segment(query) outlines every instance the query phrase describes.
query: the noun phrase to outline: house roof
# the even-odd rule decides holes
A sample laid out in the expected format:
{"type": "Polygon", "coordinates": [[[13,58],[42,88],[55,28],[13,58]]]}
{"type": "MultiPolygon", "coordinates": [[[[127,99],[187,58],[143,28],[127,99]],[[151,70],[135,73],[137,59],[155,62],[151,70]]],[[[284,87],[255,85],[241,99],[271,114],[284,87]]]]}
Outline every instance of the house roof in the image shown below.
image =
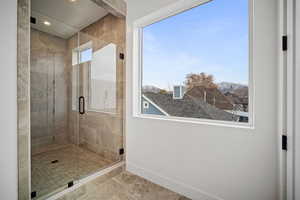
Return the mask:
{"type": "Polygon", "coordinates": [[[231,110],[233,109],[233,105],[227,97],[223,94],[216,88],[208,88],[201,86],[196,86],[186,92],[186,96],[187,95],[191,96],[200,100],[204,100],[205,99],[205,95],[204,95],[206,92],[206,102],[220,109],[225,110],[231,110]]]}
{"type": "Polygon", "coordinates": [[[240,104],[241,102],[239,101],[241,101],[239,97],[235,94],[230,92],[226,92],[228,93],[225,93],[225,95],[229,101],[233,104],[240,104]]]}
{"type": "Polygon", "coordinates": [[[151,92],[147,92],[143,94],[152,101],[158,106],[170,115],[173,116],[183,117],[213,119],[217,120],[230,121],[237,119],[237,116],[227,112],[219,109],[203,101],[188,95],[184,95],[183,99],[173,99],[173,95],[168,93],[167,94],[155,93],[151,92]]]}
{"type": "Polygon", "coordinates": [[[241,97],[234,93],[228,92],[226,93],[225,94],[225,95],[229,101],[233,104],[243,104],[248,105],[248,97],[241,97]]]}

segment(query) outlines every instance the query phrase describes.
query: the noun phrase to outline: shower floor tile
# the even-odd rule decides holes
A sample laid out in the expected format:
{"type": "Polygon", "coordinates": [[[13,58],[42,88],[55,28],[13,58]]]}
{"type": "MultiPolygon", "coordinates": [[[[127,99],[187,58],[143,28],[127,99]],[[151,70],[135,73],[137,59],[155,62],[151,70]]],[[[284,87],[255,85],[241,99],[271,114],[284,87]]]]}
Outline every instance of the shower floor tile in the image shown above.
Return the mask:
{"type": "Polygon", "coordinates": [[[66,145],[59,149],[41,153],[32,156],[31,171],[31,179],[32,191],[37,191],[37,197],[39,197],[52,193],[61,188],[66,186],[70,181],[74,181],[91,174],[96,172],[114,162],[106,160],[104,158],[95,153],[83,148],[73,145],[66,145]]]}

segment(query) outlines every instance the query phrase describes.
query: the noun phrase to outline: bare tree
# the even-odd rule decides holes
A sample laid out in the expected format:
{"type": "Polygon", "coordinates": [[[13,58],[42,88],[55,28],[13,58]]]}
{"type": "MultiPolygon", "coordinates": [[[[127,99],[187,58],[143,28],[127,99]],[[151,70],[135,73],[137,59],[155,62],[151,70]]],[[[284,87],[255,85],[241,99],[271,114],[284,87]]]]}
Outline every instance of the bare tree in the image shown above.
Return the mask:
{"type": "Polygon", "coordinates": [[[162,88],[159,92],[159,94],[168,94],[168,91],[163,89],[162,88]]]}
{"type": "Polygon", "coordinates": [[[196,86],[202,86],[208,88],[216,88],[218,87],[217,84],[214,83],[214,79],[213,75],[211,75],[207,74],[203,72],[201,73],[191,73],[186,75],[186,79],[185,84],[188,90],[196,86]]]}

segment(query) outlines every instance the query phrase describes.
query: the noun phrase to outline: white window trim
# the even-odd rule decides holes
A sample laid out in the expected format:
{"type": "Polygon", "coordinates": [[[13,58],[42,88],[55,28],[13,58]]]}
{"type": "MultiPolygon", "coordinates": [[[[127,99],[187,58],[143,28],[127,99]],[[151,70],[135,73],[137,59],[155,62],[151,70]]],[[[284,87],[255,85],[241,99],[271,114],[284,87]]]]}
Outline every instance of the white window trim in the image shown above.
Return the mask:
{"type": "Polygon", "coordinates": [[[173,121],[177,122],[201,124],[219,126],[229,127],[236,128],[241,128],[254,129],[254,98],[255,100],[254,85],[255,81],[253,75],[253,51],[253,14],[254,16],[253,7],[253,0],[249,0],[249,47],[249,90],[248,95],[249,93],[249,122],[247,123],[236,122],[216,120],[204,119],[191,118],[168,116],[151,115],[147,114],[142,114],[141,106],[142,100],[142,66],[143,62],[142,51],[142,44],[143,38],[142,29],[147,26],[190,9],[206,3],[212,0],[180,0],[175,3],[160,9],[152,13],[137,20],[133,24],[133,59],[132,57],[133,65],[133,71],[132,69],[133,76],[132,85],[133,93],[132,105],[133,117],[138,118],[161,120],[173,121]]]}
{"type": "Polygon", "coordinates": [[[149,102],[147,101],[143,101],[143,109],[149,109],[149,102]]]}

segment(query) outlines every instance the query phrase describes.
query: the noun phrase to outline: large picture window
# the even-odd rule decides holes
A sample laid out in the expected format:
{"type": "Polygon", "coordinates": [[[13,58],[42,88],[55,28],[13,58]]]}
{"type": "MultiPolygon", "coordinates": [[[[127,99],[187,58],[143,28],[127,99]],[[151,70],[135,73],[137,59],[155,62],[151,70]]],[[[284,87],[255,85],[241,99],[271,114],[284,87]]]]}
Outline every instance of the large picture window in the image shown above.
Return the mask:
{"type": "Polygon", "coordinates": [[[203,120],[213,120],[249,124],[251,114],[250,95],[251,74],[250,55],[250,42],[249,4],[248,0],[212,0],[174,15],[158,20],[139,26],[139,62],[140,76],[139,114],[159,117],[178,118],[186,118],[203,120]]]}

